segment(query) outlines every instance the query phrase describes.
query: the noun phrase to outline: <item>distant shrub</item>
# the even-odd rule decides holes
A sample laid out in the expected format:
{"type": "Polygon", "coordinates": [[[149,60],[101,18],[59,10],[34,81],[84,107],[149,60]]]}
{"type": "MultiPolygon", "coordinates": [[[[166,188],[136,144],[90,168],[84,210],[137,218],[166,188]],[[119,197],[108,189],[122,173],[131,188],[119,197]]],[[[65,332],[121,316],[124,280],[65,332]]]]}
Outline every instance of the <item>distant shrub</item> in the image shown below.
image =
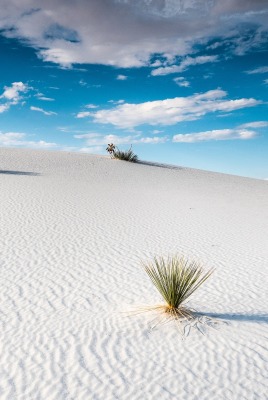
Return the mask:
{"type": "Polygon", "coordinates": [[[111,144],[108,144],[106,150],[110,155],[114,155],[113,154],[115,150],[115,146],[112,142],[111,144]]]}
{"type": "Polygon", "coordinates": [[[138,161],[138,157],[132,150],[132,145],[128,150],[124,151],[120,150],[112,143],[107,145],[106,151],[111,155],[112,159],[113,158],[126,161],[132,162],[136,162],[138,161]]]}

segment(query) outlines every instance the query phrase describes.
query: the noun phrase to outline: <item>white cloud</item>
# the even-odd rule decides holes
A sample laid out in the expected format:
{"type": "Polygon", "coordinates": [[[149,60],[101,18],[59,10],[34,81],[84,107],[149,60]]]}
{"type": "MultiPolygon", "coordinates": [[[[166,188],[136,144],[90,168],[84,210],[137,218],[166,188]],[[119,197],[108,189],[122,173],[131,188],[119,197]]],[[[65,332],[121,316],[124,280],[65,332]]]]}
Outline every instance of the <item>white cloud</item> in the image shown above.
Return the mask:
{"type": "MultiPolygon", "coordinates": [[[[83,118],[89,117],[93,114],[92,113],[91,111],[82,111],[78,113],[77,112],[76,118],[82,119],[83,118]]],[[[99,107],[98,105],[92,104],[88,104],[84,106],[85,108],[90,109],[95,109],[99,107]]]]}
{"type": "Polygon", "coordinates": [[[41,140],[39,141],[28,141],[24,143],[24,147],[25,146],[33,148],[43,149],[59,147],[58,146],[56,143],[52,142],[48,142],[41,140]]]}
{"type": "Polygon", "coordinates": [[[202,94],[196,94],[186,97],[178,97],[169,99],[154,101],[149,101],[144,103],[134,104],[125,103],[117,106],[111,109],[105,109],[87,114],[92,117],[94,122],[105,124],[111,124],[120,128],[131,128],[142,124],[157,125],[173,125],[182,121],[189,121],[198,119],[208,113],[220,111],[224,113],[247,107],[252,107],[262,102],[251,98],[245,98],[233,100],[223,99],[227,94],[225,91],[217,89],[206,92],[202,94]]]}
{"type": "Polygon", "coordinates": [[[260,128],[267,127],[268,125],[268,121],[253,121],[255,122],[251,122],[240,125],[239,128],[260,128]]]}
{"type": "Polygon", "coordinates": [[[117,104],[122,104],[126,101],[122,99],[118,100],[117,101],[115,100],[111,100],[107,101],[110,103],[117,104]]]}
{"type": "Polygon", "coordinates": [[[255,69],[247,71],[244,71],[248,74],[257,74],[268,73],[268,66],[263,66],[265,67],[259,67],[255,69]]]}
{"type": "Polygon", "coordinates": [[[102,64],[123,67],[138,67],[150,64],[152,55],[157,53],[163,55],[168,60],[191,53],[196,43],[204,43],[213,37],[217,37],[219,42],[225,37],[239,36],[241,30],[256,26],[259,33],[251,40],[234,42],[233,51],[241,52],[246,50],[262,41],[261,34],[267,27],[267,0],[246,1],[242,0],[180,0],[89,0],[70,1],[62,0],[29,0],[25,1],[11,0],[1,0],[1,13],[0,28],[5,36],[20,39],[37,49],[40,57],[47,61],[55,62],[67,67],[74,63],[87,63],[102,64]]]}
{"type": "Polygon", "coordinates": [[[174,73],[178,73],[184,71],[190,67],[191,66],[203,64],[207,63],[216,62],[218,61],[218,56],[199,56],[194,58],[192,57],[187,57],[179,64],[181,65],[174,65],[163,67],[162,67],[152,70],[151,75],[156,76],[161,75],[165,75],[174,73]]]}
{"type": "Polygon", "coordinates": [[[57,115],[57,113],[52,111],[47,111],[39,107],[32,106],[29,108],[33,111],[35,111],[43,113],[45,115],[49,116],[53,115],[57,115]]]}
{"type": "Polygon", "coordinates": [[[232,113],[223,113],[225,114],[220,114],[216,116],[219,118],[226,118],[232,115],[232,113]]]}
{"type": "Polygon", "coordinates": [[[80,149],[78,147],[72,146],[63,146],[59,149],[62,151],[69,152],[79,151],[80,149]]]}
{"type": "Polygon", "coordinates": [[[133,143],[132,142],[136,140],[138,136],[119,136],[111,134],[109,135],[104,135],[93,133],[88,133],[90,134],[74,135],[74,138],[79,139],[85,139],[86,141],[87,146],[91,146],[89,147],[96,146],[106,145],[109,143],[113,143],[116,145],[133,143]]]}
{"type": "Polygon", "coordinates": [[[23,93],[27,91],[28,90],[28,86],[22,82],[14,82],[10,87],[6,86],[4,87],[4,91],[0,98],[3,98],[8,100],[15,103],[13,103],[13,104],[18,102],[20,98],[20,93],[23,93]]]}
{"type": "Polygon", "coordinates": [[[95,109],[99,107],[98,105],[92,104],[89,104],[85,105],[85,108],[91,109],[95,109]]]}
{"type": "Polygon", "coordinates": [[[10,106],[10,104],[6,103],[8,104],[1,104],[0,107],[0,113],[2,113],[8,110],[10,106]]]}
{"type": "Polygon", "coordinates": [[[103,153],[105,150],[106,149],[102,146],[93,146],[89,147],[83,147],[78,150],[83,153],[96,154],[103,153]]]}
{"type": "MultiPolygon", "coordinates": [[[[254,31],[249,32],[249,30],[239,35],[239,34],[234,38],[233,39],[231,45],[233,48],[233,54],[241,56],[255,49],[255,50],[263,46],[267,46],[267,26],[266,28],[266,32],[261,30],[262,29],[257,29],[254,31]]],[[[268,13],[268,9],[266,9],[266,14],[268,13]]],[[[246,21],[246,17],[245,15],[245,19],[244,23],[246,21]]],[[[257,15],[256,13],[255,16],[257,15]]],[[[267,14],[266,17],[267,19],[267,14]]]]}
{"type": "Polygon", "coordinates": [[[151,67],[158,67],[163,66],[163,62],[159,61],[161,60],[157,60],[150,64],[151,67]]]}
{"type": "Polygon", "coordinates": [[[92,115],[92,112],[86,111],[81,111],[83,112],[79,112],[76,116],[76,118],[83,118],[88,117],[92,115]]]}
{"type": "Polygon", "coordinates": [[[216,140],[230,140],[239,139],[244,140],[251,139],[257,136],[256,132],[248,130],[236,129],[223,129],[221,130],[214,130],[196,133],[182,134],[178,134],[173,136],[173,142],[188,143],[192,143],[209,141],[216,140]]]}
{"type": "Polygon", "coordinates": [[[183,87],[189,87],[190,85],[190,83],[189,82],[185,80],[186,81],[176,82],[176,83],[178,86],[183,87]]]}
{"type": "Polygon", "coordinates": [[[181,87],[188,87],[190,86],[190,82],[188,81],[183,77],[178,77],[173,79],[176,84],[181,87]]]}
{"type": "Polygon", "coordinates": [[[21,141],[21,139],[25,137],[25,134],[23,133],[10,132],[4,133],[0,132],[0,142],[1,146],[5,146],[20,145],[21,141]]]}
{"type": "Polygon", "coordinates": [[[109,135],[104,135],[93,133],[88,133],[90,134],[75,135],[74,138],[79,139],[83,139],[86,141],[86,145],[91,148],[93,147],[106,145],[109,143],[113,143],[116,145],[127,145],[140,143],[149,144],[155,144],[167,142],[168,138],[166,137],[140,137],[140,134],[135,135],[121,136],[111,134],[109,135]]]}
{"type": "Polygon", "coordinates": [[[211,79],[212,78],[214,74],[211,72],[208,73],[203,76],[204,79],[211,79]]]}
{"type": "Polygon", "coordinates": [[[74,138],[83,139],[89,139],[102,137],[104,136],[99,133],[92,132],[90,133],[85,133],[77,135],[74,135],[74,138]]]}
{"type": "Polygon", "coordinates": [[[115,79],[119,80],[122,80],[123,81],[128,79],[129,78],[125,75],[120,74],[116,76],[118,77],[115,79]]]}
{"type": "Polygon", "coordinates": [[[38,99],[44,101],[55,101],[55,99],[43,96],[38,96],[38,99]]]}
{"type": "Polygon", "coordinates": [[[82,79],[80,79],[79,84],[82,86],[87,86],[87,82],[86,82],[82,79]]]}
{"type": "Polygon", "coordinates": [[[153,144],[164,143],[168,141],[168,138],[166,137],[143,137],[145,138],[141,138],[139,141],[133,142],[136,143],[144,143],[153,144]]]}
{"type": "Polygon", "coordinates": [[[76,134],[84,134],[88,132],[89,131],[83,130],[78,130],[73,127],[75,126],[58,126],[56,129],[62,132],[76,134]]]}
{"type": "Polygon", "coordinates": [[[57,143],[50,143],[42,140],[36,141],[31,141],[27,140],[27,135],[24,133],[14,132],[10,132],[4,133],[0,132],[0,146],[7,147],[21,147],[42,148],[52,148],[57,147],[57,143]]]}
{"type": "Polygon", "coordinates": [[[19,103],[19,102],[22,98],[21,94],[26,92],[30,89],[27,84],[25,84],[22,82],[13,82],[10,86],[6,86],[4,87],[4,91],[1,96],[0,94],[0,99],[5,102],[4,104],[0,104],[0,113],[7,111],[10,107],[11,105],[15,105],[19,103]]]}

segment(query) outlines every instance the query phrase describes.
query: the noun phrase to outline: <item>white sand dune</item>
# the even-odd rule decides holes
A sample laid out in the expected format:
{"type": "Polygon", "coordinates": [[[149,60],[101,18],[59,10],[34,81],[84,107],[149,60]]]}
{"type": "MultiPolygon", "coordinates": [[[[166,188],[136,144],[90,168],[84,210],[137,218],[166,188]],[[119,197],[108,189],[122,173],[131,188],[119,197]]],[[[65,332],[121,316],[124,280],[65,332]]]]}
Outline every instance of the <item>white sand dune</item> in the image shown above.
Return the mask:
{"type": "Polygon", "coordinates": [[[123,162],[92,155],[26,150],[0,149],[0,199],[1,203],[0,226],[0,398],[4,400],[126,400],[170,399],[183,400],[209,400],[218,399],[236,400],[268,399],[268,277],[268,182],[184,168],[171,168],[123,162]],[[158,294],[140,266],[155,255],[181,253],[217,270],[212,276],[192,297],[190,304],[198,310],[229,324],[220,324],[218,330],[210,329],[203,335],[194,329],[183,342],[172,323],[150,331],[151,314],[144,314],[128,317],[121,313],[135,305],[160,303],[158,294]]]}

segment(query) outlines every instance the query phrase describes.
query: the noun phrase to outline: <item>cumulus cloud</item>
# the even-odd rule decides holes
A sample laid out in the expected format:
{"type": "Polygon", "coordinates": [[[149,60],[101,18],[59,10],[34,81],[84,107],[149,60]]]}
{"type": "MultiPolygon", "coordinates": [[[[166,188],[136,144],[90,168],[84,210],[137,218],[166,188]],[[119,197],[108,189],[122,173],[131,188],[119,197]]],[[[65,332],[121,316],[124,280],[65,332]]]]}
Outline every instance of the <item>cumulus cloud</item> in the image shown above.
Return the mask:
{"type": "Polygon", "coordinates": [[[36,49],[43,60],[53,62],[69,68],[73,63],[93,63],[109,65],[120,67],[138,67],[150,64],[153,54],[160,54],[167,60],[171,61],[174,57],[192,54],[195,43],[205,43],[213,37],[217,37],[219,42],[227,36],[231,42],[230,33],[237,38],[233,43],[233,52],[249,51],[252,46],[256,46],[263,41],[262,33],[267,30],[268,23],[267,12],[267,0],[246,1],[242,0],[202,0],[134,0],[79,0],[75,1],[65,0],[20,0],[1,0],[1,12],[0,29],[5,36],[12,37],[22,40],[36,49]],[[243,36],[243,31],[249,28],[258,31],[252,40],[237,39],[243,36]]]}
{"type": "Polygon", "coordinates": [[[120,128],[132,128],[136,126],[144,124],[155,125],[172,125],[184,121],[190,121],[198,119],[208,113],[215,112],[227,112],[248,107],[252,107],[262,102],[251,98],[244,98],[233,100],[225,99],[227,93],[222,90],[218,89],[186,97],[178,97],[164,100],[152,101],[136,104],[125,103],[117,106],[111,109],[105,109],[87,114],[92,117],[94,122],[105,124],[111,124],[120,128]]]}
{"type": "Polygon", "coordinates": [[[194,58],[192,57],[187,57],[179,64],[181,65],[174,65],[163,67],[158,68],[153,70],[151,73],[152,76],[164,75],[182,72],[189,68],[191,66],[203,64],[207,63],[216,62],[218,61],[218,56],[199,56],[194,58]]]}
{"type": "Polygon", "coordinates": [[[215,130],[207,131],[196,133],[182,134],[178,134],[173,136],[173,142],[186,143],[190,143],[203,142],[215,140],[232,140],[237,139],[246,140],[251,139],[257,136],[256,132],[248,130],[236,129],[223,129],[219,130],[215,130]]]}
{"type": "Polygon", "coordinates": [[[32,106],[29,108],[33,111],[35,111],[43,113],[45,115],[49,116],[53,115],[57,115],[57,113],[52,111],[47,111],[39,107],[32,106]]]}
{"type": "Polygon", "coordinates": [[[9,86],[5,86],[4,88],[4,92],[0,96],[0,100],[5,103],[1,104],[0,105],[0,113],[7,111],[10,107],[11,105],[15,105],[19,103],[19,102],[22,98],[21,94],[27,92],[29,89],[28,85],[23,83],[24,82],[14,82],[9,86]]]}
{"type": "Polygon", "coordinates": [[[15,103],[17,103],[20,98],[20,93],[26,92],[28,90],[28,86],[25,84],[21,82],[14,82],[10,87],[6,86],[4,87],[4,91],[0,98],[2,98],[6,99],[15,103]]]}
{"type": "Polygon", "coordinates": [[[15,132],[8,132],[4,133],[0,132],[0,146],[7,147],[20,147],[41,148],[53,148],[57,146],[57,144],[55,143],[50,143],[43,140],[35,141],[31,141],[27,140],[27,136],[25,133],[15,132]]]}

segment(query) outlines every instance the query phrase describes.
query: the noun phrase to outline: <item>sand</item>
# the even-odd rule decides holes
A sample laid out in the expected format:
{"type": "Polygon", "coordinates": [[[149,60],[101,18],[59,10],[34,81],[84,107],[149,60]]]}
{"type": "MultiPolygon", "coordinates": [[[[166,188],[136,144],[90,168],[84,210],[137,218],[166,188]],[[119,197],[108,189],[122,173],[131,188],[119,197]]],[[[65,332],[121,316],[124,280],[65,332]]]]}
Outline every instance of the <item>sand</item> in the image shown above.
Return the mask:
{"type": "Polygon", "coordinates": [[[0,149],[0,359],[0,398],[8,400],[126,400],[151,399],[208,400],[219,399],[236,400],[267,399],[268,387],[268,276],[268,182],[264,181],[185,168],[122,162],[99,156],[74,153],[10,149],[0,149]],[[189,304],[196,309],[222,322],[217,329],[206,329],[203,335],[195,329],[183,341],[172,323],[151,329],[153,316],[149,314],[127,316],[122,312],[142,304],[159,304],[159,296],[141,267],[141,261],[151,260],[155,255],[167,255],[178,253],[199,261],[208,268],[215,267],[215,272],[203,286],[193,295],[189,304]]]}

